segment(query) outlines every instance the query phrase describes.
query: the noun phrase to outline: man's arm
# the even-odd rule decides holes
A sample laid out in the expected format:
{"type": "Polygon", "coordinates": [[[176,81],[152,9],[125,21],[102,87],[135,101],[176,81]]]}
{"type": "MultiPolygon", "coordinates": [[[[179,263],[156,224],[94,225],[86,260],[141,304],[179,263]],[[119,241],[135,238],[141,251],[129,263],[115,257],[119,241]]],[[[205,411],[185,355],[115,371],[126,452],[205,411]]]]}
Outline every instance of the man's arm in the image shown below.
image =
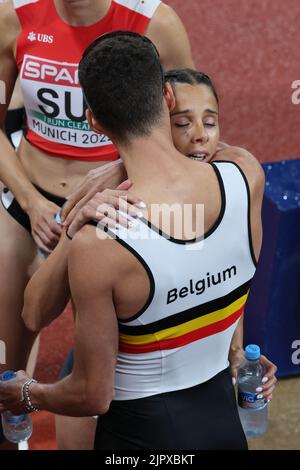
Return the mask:
{"type": "Polygon", "coordinates": [[[108,409],[114,394],[114,379],[117,353],[118,349],[118,328],[112,293],[114,278],[116,271],[111,261],[112,246],[113,240],[97,240],[95,227],[85,226],[72,241],[69,256],[69,276],[71,292],[75,305],[77,314],[75,329],[75,351],[74,368],[72,374],[56,384],[50,385],[33,384],[30,388],[32,402],[41,408],[59,414],[74,416],[86,416],[105,413],[108,409]]]}
{"type": "Polygon", "coordinates": [[[38,332],[43,328],[48,325],[62,313],[70,298],[69,282],[68,275],[68,258],[71,242],[67,236],[63,233],[57,246],[34,274],[27,285],[24,296],[24,303],[22,317],[27,328],[32,331],[38,332]]]}
{"type": "Polygon", "coordinates": [[[157,9],[147,29],[146,34],[153,42],[156,46],[160,55],[162,65],[165,71],[176,68],[195,68],[192,56],[190,44],[187,33],[183,24],[179,17],[171,7],[162,3],[157,9]]]}

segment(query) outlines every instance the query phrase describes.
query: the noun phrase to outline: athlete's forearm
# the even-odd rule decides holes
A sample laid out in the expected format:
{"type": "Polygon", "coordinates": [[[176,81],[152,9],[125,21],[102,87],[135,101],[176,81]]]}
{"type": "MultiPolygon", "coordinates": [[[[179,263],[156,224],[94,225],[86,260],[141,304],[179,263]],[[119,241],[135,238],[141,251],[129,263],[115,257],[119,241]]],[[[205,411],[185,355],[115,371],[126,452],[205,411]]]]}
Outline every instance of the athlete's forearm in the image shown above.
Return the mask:
{"type": "Polygon", "coordinates": [[[243,314],[238,323],[232,338],[228,357],[230,364],[230,369],[233,379],[236,380],[237,378],[238,369],[244,359],[243,340],[243,314]]]}
{"type": "Polygon", "coordinates": [[[67,263],[70,244],[70,240],[66,236],[64,232],[57,246],[30,280],[26,288],[24,298],[24,304],[22,316],[27,327],[31,330],[36,332],[48,325],[62,313],[70,298],[70,294],[68,278],[68,267],[67,263]]]}
{"type": "Polygon", "coordinates": [[[27,213],[37,196],[40,197],[39,193],[34,187],[28,178],[22,165],[16,153],[12,147],[3,131],[0,129],[0,180],[11,190],[21,206],[27,213]]]}
{"type": "Polygon", "coordinates": [[[33,404],[42,410],[46,410],[53,413],[68,416],[80,417],[83,416],[91,416],[103,414],[107,411],[107,405],[101,405],[101,397],[97,397],[97,393],[89,394],[87,385],[84,379],[81,380],[73,377],[73,373],[55,384],[33,384],[30,388],[30,397],[33,404]]]}
{"type": "Polygon", "coordinates": [[[230,351],[232,352],[243,351],[243,330],[244,314],[242,314],[233,335],[230,347],[230,351]]]}

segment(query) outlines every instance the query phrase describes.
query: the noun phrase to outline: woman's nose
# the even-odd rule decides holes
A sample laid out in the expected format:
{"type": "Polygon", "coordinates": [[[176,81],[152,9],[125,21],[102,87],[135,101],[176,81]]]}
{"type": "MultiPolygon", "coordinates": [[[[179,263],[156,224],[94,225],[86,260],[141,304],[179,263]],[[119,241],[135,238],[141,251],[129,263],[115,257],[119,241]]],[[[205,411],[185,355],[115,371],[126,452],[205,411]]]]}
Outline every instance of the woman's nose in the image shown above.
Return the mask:
{"type": "Polygon", "coordinates": [[[198,142],[202,143],[202,144],[207,142],[209,138],[209,136],[207,130],[203,124],[201,123],[197,123],[194,127],[192,135],[192,139],[193,143],[197,143],[198,142]]]}

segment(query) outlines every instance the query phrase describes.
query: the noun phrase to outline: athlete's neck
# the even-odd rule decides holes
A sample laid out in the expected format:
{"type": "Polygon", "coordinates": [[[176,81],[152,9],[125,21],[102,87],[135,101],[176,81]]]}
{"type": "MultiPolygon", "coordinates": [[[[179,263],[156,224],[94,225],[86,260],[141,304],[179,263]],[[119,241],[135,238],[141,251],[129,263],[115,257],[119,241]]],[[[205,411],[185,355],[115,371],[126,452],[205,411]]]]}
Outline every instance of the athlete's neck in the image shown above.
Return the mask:
{"type": "Polygon", "coordinates": [[[117,146],[123,160],[129,178],[133,183],[133,190],[136,195],[154,194],[159,187],[164,191],[181,183],[181,177],[186,161],[186,157],[179,153],[174,146],[172,140],[171,131],[162,126],[153,131],[149,137],[133,139],[127,146],[117,146]]]}
{"type": "Polygon", "coordinates": [[[108,11],[113,0],[53,0],[58,14],[64,22],[73,26],[81,26],[79,27],[89,26],[96,23],[102,19],[108,11]]]}

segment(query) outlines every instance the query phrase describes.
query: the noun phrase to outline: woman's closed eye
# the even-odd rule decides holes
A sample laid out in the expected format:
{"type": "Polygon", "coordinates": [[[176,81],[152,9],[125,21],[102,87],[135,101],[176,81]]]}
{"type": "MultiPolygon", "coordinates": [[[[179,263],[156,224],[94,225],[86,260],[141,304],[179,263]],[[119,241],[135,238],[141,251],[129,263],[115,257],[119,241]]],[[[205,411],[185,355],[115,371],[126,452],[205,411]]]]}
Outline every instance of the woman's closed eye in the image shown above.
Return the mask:
{"type": "Polygon", "coordinates": [[[204,126],[213,127],[215,127],[217,123],[214,117],[210,116],[207,116],[204,120],[203,122],[204,126]]]}
{"type": "Polygon", "coordinates": [[[186,127],[191,123],[187,122],[178,122],[176,123],[175,121],[174,125],[175,123],[175,127],[180,127],[178,128],[186,127]]]}

